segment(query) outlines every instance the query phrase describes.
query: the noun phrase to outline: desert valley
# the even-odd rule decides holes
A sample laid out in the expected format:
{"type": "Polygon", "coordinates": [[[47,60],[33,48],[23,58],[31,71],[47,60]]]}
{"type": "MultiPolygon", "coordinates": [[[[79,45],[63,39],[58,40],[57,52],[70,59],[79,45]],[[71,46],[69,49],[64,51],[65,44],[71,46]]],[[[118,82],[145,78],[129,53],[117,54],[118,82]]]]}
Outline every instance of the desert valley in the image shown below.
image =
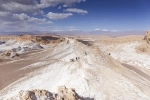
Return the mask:
{"type": "Polygon", "coordinates": [[[85,36],[43,35],[34,35],[12,36],[0,36],[0,100],[150,100],[150,43],[150,31],[145,34],[141,35],[136,35],[120,37],[98,36],[85,36]]]}
{"type": "Polygon", "coordinates": [[[150,100],[150,0],[0,0],[0,100],[150,100]]]}

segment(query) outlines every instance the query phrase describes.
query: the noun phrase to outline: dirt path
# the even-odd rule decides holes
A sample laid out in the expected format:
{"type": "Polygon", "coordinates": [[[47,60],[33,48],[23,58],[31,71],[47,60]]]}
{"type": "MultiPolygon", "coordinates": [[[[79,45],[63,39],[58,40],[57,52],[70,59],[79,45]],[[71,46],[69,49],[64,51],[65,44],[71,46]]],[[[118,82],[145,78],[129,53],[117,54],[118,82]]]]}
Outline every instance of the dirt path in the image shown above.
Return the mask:
{"type": "Polygon", "coordinates": [[[139,75],[143,77],[149,81],[150,81],[150,76],[145,73],[142,71],[133,66],[123,63],[122,65],[129,69],[134,71],[135,72],[139,75]]]}

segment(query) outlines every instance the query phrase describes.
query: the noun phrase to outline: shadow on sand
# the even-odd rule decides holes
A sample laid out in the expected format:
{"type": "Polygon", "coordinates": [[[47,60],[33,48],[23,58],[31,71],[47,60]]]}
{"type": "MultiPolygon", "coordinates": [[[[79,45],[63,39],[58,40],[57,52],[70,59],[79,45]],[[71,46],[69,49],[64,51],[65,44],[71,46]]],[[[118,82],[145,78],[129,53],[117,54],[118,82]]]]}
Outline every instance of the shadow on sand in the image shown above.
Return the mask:
{"type": "Polygon", "coordinates": [[[90,46],[94,45],[93,44],[92,41],[88,41],[80,40],[79,39],[77,40],[85,45],[90,46]]]}

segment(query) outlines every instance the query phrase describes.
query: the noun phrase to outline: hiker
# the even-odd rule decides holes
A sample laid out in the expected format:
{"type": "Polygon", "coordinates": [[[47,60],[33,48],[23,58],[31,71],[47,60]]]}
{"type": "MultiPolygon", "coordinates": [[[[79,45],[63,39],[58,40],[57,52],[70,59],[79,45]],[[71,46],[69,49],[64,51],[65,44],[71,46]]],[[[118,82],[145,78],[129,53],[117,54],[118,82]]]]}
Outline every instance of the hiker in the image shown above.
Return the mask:
{"type": "Polygon", "coordinates": [[[85,54],[86,55],[87,55],[86,51],[85,54]]]}
{"type": "Polygon", "coordinates": [[[74,59],[70,59],[71,62],[74,62],[74,59]]]}
{"type": "Polygon", "coordinates": [[[76,62],[78,59],[78,57],[76,57],[76,62]]]}

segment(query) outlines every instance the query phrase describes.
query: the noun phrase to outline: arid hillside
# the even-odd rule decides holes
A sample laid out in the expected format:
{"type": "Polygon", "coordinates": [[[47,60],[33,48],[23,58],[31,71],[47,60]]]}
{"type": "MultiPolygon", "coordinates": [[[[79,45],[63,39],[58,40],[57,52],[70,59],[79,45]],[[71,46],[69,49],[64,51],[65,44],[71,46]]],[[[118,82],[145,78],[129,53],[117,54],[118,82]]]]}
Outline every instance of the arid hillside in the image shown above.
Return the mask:
{"type": "Polygon", "coordinates": [[[31,41],[42,44],[54,43],[58,43],[64,40],[63,38],[54,36],[47,35],[43,35],[39,36],[41,35],[37,36],[28,35],[24,35],[22,36],[0,36],[0,40],[3,41],[9,40],[13,40],[21,42],[27,41],[31,41]]]}

